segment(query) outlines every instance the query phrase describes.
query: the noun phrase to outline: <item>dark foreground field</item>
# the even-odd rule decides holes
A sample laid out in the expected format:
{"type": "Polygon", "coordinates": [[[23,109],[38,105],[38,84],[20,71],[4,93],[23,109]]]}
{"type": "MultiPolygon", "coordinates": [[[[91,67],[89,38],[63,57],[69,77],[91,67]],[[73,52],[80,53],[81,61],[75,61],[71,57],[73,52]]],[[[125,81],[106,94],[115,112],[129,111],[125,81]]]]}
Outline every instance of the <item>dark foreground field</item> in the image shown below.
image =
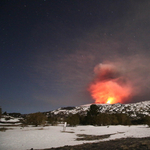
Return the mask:
{"type": "Polygon", "coordinates": [[[72,146],[67,146],[56,148],[44,149],[47,150],[150,150],[150,137],[146,138],[126,138],[114,140],[101,142],[93,143],[89,143],[80,145],[72,146]]]}

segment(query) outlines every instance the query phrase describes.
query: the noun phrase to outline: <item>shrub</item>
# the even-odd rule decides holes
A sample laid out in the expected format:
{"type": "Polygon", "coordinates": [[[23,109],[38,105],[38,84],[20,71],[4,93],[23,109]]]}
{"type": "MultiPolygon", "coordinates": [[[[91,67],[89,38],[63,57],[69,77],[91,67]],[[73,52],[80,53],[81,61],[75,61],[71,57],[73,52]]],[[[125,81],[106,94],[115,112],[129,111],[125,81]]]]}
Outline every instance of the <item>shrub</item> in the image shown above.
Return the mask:
{"type": "Polygon", "coordinates": [[[7,121],[11,119],[12,118],[8,117],[4,119],[7,121]]]}
{"type": "Polygon", "coordinates": [[[75,114],[70,116],[66,119],[66,121],[70,126],[75,126],[79,124],[80,122],[79,115],[78,114],[75,114]]]}
{"type": "Polygon", "coordinates": [[[146,116],[145,119],[146,124],[150,127],[150,116],[146,116]]]}
{"type": "Polygon", "coordinates": [[[29,114],[26,118],[26,123],[29,125],[33,125],[37,126],[40,125],[44,125],[46,121],[46,116],[43,114],[39,112],[37,113],[29,114]]]}
{"type": "Polygon", "coordinates": [[[52,126],[57,125],[58,121],[58,118],[55,116],[49,116],[47,120],[49,124],[50,123],[52,126]]]}
{"type": "Polygon", "coordinates": [[[4,132],[8,129],[6,128],[2,127],[4,128],[0,128],[1,133],[2,132],[4,132]]]}
{"type": "Polygon", "coordinates": [[[2,108],[0,106],[0,120],[2,116],[2,108]]]}
{"type": "Polygon", "coordinates": [[[97,105],[93,104],[90,106],[89,112],[88,110],[87,115],[85,118],[85,124],[97,125],[96,124],[97,115],[99,114],[99,107],[97,105]]]}

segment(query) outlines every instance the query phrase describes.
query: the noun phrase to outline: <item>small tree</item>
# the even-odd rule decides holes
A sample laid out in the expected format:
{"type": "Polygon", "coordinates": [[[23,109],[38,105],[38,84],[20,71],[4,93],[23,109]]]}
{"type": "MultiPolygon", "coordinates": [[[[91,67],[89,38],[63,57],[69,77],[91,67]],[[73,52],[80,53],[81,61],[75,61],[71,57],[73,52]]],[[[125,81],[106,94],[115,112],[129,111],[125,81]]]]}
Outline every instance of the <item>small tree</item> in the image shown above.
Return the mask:
{"type": "Polygon", "coordinates": [[[130,118],[125,114],[121,114],[123,113],[119,114],[116,114],[116,116],[118,120],[119,124],[124,125],[130,125],[131,123],[130,118]]]}
{"type": "Polygon", "coordinates": [[[2,113],[2,108],[0,106],[0,119],[1,121],[2,113]]]}
{"type": "Polygon", "coordinates": [[[99,113],[99,114],[96,118],[96,124],[99,125],[110,125],[111,123],[111,118],[110,120],[111,116],[109,114],[103,113],[99,113]]]}
{"type": "Polygon", "coordinates": [[[88,110],[88,115],[93,116],[97,116],[99,112],[99,107],[97,105],[93,104],[90,106],[89,112],[88,110]]]}
{"type": "Polygon", "coordinates": [[[97,116],[99,113],[99,107],[97,105],[93,104],[90,106],[89,112],[88,110],[87,115],[85,118],[86,122],[86,124],[88,124],[95,125],[96,123],[97,116]]]}
{"type": "Polygon", "coordinates": [[[47,117],[43,114],[39,112],[37,113],[29,114],[26,118],[26,123],[30,125],[35,125],[36,126],[40,125],[45,124],[46,118],[47,117]]]}
{"type": "Polygon", "coordinates": [[[146,116],[145,119],[146,124],[150,127],[150,116],[146,116]]]}
{"type": "Polygon", "coordinates": [[[111,117],[111,124],[114,125],[118,125],[119,123],[119,122],[115,114],[112,114],[111,117]]]}
{"type": "Polygon", "coordinates": [[[8,115],[8,113],[6,111],[2,114],[4,115],[8,115]]]}
{"type": "Polygon", "coordinates": [[[58,121],[58,120],[57,116],[50,116],[47,118],[48,124],[49,122],[52,126],[57,125],[58,121]]]}
{"type": "Polygon", "coordinates": [[[75,126],[79,124],[80,123],[80,119],[78,114],[75,114],[70,116],[66,119],[66,121],[70,126],[75,126]]]}

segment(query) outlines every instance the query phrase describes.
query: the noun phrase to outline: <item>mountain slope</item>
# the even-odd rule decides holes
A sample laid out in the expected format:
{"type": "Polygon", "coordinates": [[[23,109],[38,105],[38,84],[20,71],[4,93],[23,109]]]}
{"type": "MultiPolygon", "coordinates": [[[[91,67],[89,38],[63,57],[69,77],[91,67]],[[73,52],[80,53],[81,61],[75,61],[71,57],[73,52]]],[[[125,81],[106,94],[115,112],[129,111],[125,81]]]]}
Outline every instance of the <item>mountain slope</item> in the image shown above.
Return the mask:
{"type": "MultiPolygon", "coordinates": [[[[150,117],[150,101],[142,101],[142,102],[127,104],[119,104],[121,103],[113,104],[97,104],[97,105],[99,108],[99,112],[102,113],[107,113],[111,114],[116,113],[125,113],[132,117],[136,117],[140,115],[149,115],[150,117]]],[[[86,114],[89,109],[91,104],[86,104],[88,105],[84,105],[76,107],[68,107],[60,108],[51,112],[51,114],[56,115],[66,115],[79,113],[80,114],[86,115],[86,114]]]]}

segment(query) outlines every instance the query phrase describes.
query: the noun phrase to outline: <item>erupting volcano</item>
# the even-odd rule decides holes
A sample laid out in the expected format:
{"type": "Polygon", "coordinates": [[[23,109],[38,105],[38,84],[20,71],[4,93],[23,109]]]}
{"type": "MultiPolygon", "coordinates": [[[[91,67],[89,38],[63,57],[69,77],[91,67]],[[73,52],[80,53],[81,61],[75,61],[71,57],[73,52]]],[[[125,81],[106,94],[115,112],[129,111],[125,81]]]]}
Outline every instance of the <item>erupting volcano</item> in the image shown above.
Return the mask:
{"type": "Polygon", "coordinates": [[[125,76],[123,76],[121,72],[118,68],[111,64],[99,64],[99,65],[95,67],[94,71],[96,75],[93,82],[90,85],[88,89],[92,97],[95,101],[95,103],[101,103],[99,104],[105,103],[109,104],[120,103],[125,103],[125,98],[129,97],[131,93],[132,89],[131,85],[125,76]]]}

